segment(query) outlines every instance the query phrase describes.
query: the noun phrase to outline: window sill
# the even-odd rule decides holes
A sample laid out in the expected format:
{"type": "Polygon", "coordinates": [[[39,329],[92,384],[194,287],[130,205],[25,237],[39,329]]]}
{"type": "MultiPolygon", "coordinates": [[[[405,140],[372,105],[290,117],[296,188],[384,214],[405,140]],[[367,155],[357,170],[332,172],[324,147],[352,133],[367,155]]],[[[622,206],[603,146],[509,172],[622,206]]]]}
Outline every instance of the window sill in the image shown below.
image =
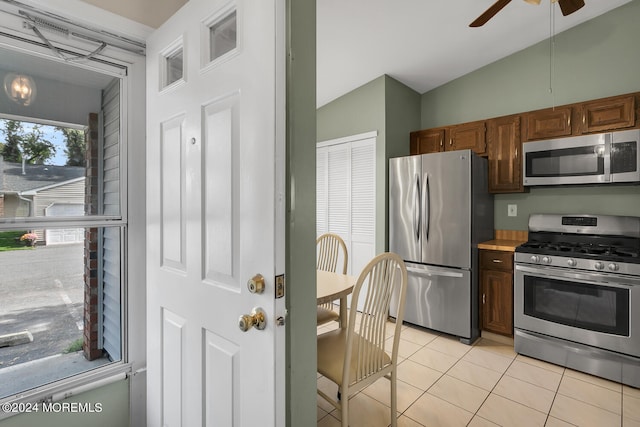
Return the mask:
{"type": "MultiPolygon", "coordinates": [[[[50,384],[22,392],[0,399],[0,407],[6,404],[46,402],[56,402],[84,392],[104,386],[120,380],[125,380],[131,373],[131,364],[118,362],[114,362],[107,365],[60,380],[50,384]]],[[[7,412],[0,409],[0,420],[5,419],[20,413],[16,411],[7,412]]]]}

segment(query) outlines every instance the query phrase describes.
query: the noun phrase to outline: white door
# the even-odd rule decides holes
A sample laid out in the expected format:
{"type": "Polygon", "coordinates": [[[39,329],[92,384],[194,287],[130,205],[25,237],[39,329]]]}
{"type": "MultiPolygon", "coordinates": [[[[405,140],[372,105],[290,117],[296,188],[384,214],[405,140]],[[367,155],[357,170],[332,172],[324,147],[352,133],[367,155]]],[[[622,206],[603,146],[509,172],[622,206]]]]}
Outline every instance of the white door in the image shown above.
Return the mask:
{"type": "Polygon", "coordinates": [[[284,102],[284,0],[191,0],[149,38],[147,46],[148,260],[147,320],[148,324],[147,418],[149,426],[284,426],[284,326],[276,326],[276,318],[284,314],[284,298],[274,298],[275,276],[284,273],[284,102]],[[266,329],[239,330],[239,316],[249,314],[255,306],[266,312],[266,329]],[[266,287],[262,294],[248,292],[247,281],[258,273],[264,276],[266,287]]]}

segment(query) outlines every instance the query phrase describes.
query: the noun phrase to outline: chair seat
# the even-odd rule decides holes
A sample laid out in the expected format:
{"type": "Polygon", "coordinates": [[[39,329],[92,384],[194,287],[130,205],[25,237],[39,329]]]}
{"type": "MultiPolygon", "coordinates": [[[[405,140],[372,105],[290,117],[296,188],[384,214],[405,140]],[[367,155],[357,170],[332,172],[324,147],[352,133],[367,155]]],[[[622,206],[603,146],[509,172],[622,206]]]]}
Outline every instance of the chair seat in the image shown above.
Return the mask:
{"type": "Polygon", "coordinates": [[[317,325],[321,325],[327,323],[331,321],[337,321],[340,317],[338,313],[333,310],[328,309],[324,307],[318,306],[317,311],[317,325]]]}
{"type": "MultiPolygon", "coordinates": [[[[319,373],[340,386],[342,385],[344,361],[344,356],[346,344],[346,330],[339,329],[319,335],[317,343],[317,360],[319,373]]],[[[374,357],[381,356],[382,362],[380,369],[391,365],[391,359],[388,354],[372,344],[368,341],[361,339],[357,333],[353,341],[353,345],[349,376],[351,384],[356,378],[356,371],[357,357],[361,343],[367,346],[366,351],[370,351],[374,357]]]]}

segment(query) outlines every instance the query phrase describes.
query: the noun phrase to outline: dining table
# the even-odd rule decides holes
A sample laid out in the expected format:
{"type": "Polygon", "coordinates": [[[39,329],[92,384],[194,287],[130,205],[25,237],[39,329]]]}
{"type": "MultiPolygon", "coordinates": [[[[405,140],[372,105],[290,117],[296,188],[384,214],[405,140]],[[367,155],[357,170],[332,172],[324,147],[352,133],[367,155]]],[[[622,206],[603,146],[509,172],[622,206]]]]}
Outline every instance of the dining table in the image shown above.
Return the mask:
{"type": "Polygon", "coordinates": [[[347,296],[352,292],[357,280],[357,277],[345,274],[319,270],[317,270],[317,303],[318,305],[334,301],[340,299],[339,310],[341,328],[346,328],[347,310],[347,296]]]}

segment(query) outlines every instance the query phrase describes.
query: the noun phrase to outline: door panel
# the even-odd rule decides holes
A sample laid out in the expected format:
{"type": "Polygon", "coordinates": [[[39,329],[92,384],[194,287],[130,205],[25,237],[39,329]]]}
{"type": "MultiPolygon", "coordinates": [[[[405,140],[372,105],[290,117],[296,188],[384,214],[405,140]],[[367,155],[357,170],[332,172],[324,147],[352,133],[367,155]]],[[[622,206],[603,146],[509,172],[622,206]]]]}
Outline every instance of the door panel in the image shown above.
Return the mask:
{"type": "Polygon", "coordinates": [[[422,200],[423,211],[422,220],[422,263],[461,268],[471,268],[470,252],[471,228],[471,177],[471,152],[466,150],[441,153],[422,156],[422,200]]]}
{"type": "Polygon", "coordinates": [[[284,170],[275,154],[284,152],[284,138],[275,136],[284,128],[284,78],[284,3],[279,0],[253,1],[191,0],[148,39],[147,47],[148,248],[147,270],[148,372],[147,401],[148,426],[209,426],[284,425],[284,371],[275,371],[284,367],[284,326],[276,326],[276,317],[284,315],[284,299],[274,299],[275,276],[283,273],[284,265],[275,265],[284,258],[284,246],[277,242],[276,230],[284,230],[284,170]],[[239,316],[251,313],[254,307],[261,307],[266,314],[266,329],[241,331],[238,326],[239,316]],[[245,283],[258,272],[265,277],[265,293],[250,293],[245,283]]]}
{"type": "MultiPolygon", "coordinates": [[[[470,288],[471,272],[467,270],[441,268],[407,263],[408,277],[406,302],[404,317],[405,321],[439,331],[458,336],[467,338],[471,337],[471,292],[470,288]]],[[[394,317],[398,314],[392,310],[389,314],[394,317]]],[[[394,295],[392,301],[393,308],[393,300],[398,297],[394,295]]]]}
{"type": "Polygon", "coordinates": [[[183,166],[184,116],[180,116],[168,120],[161,124],[161,164],[160,175],[161,203],[162,207],[161,218],[160,238],[162,243],[162,265],[168,267],[185,271],[183,250],[185,246],[184,237],[184,227],[185,229],[183,210],[184,191],[183,166]]]}
{"type": "Polygon", "coordinates": [[[389,246],[391,251],[397,253],[406,261],[420,262],[422,257],[421,246],[421,221],[425,220],[421,211],[422,205],[421,201],[422,189],[421,177],[422,169],[422,156],[410,156],[408,157],[394,158],[389,160],[389,246]]]}
{"type": "Polygon", "coordinates": [[[238,218],[237,197],[234,197],[233,190],[238,184],[237,173],[239,169],[238,160],[238,152],[233,150],[240,145],[238,130],[238,93],[220,100],[210,103],[203,108],[203,115],[205,135],[203,175],[204,191],[204,211],[203,226],[205,230],[205,279],[214,281],[223,276],[238,286],[237,279],[233,280],[234,257],[237,261],[236,245],[232,243],[238,239],[235,218],[238,218]]]}

